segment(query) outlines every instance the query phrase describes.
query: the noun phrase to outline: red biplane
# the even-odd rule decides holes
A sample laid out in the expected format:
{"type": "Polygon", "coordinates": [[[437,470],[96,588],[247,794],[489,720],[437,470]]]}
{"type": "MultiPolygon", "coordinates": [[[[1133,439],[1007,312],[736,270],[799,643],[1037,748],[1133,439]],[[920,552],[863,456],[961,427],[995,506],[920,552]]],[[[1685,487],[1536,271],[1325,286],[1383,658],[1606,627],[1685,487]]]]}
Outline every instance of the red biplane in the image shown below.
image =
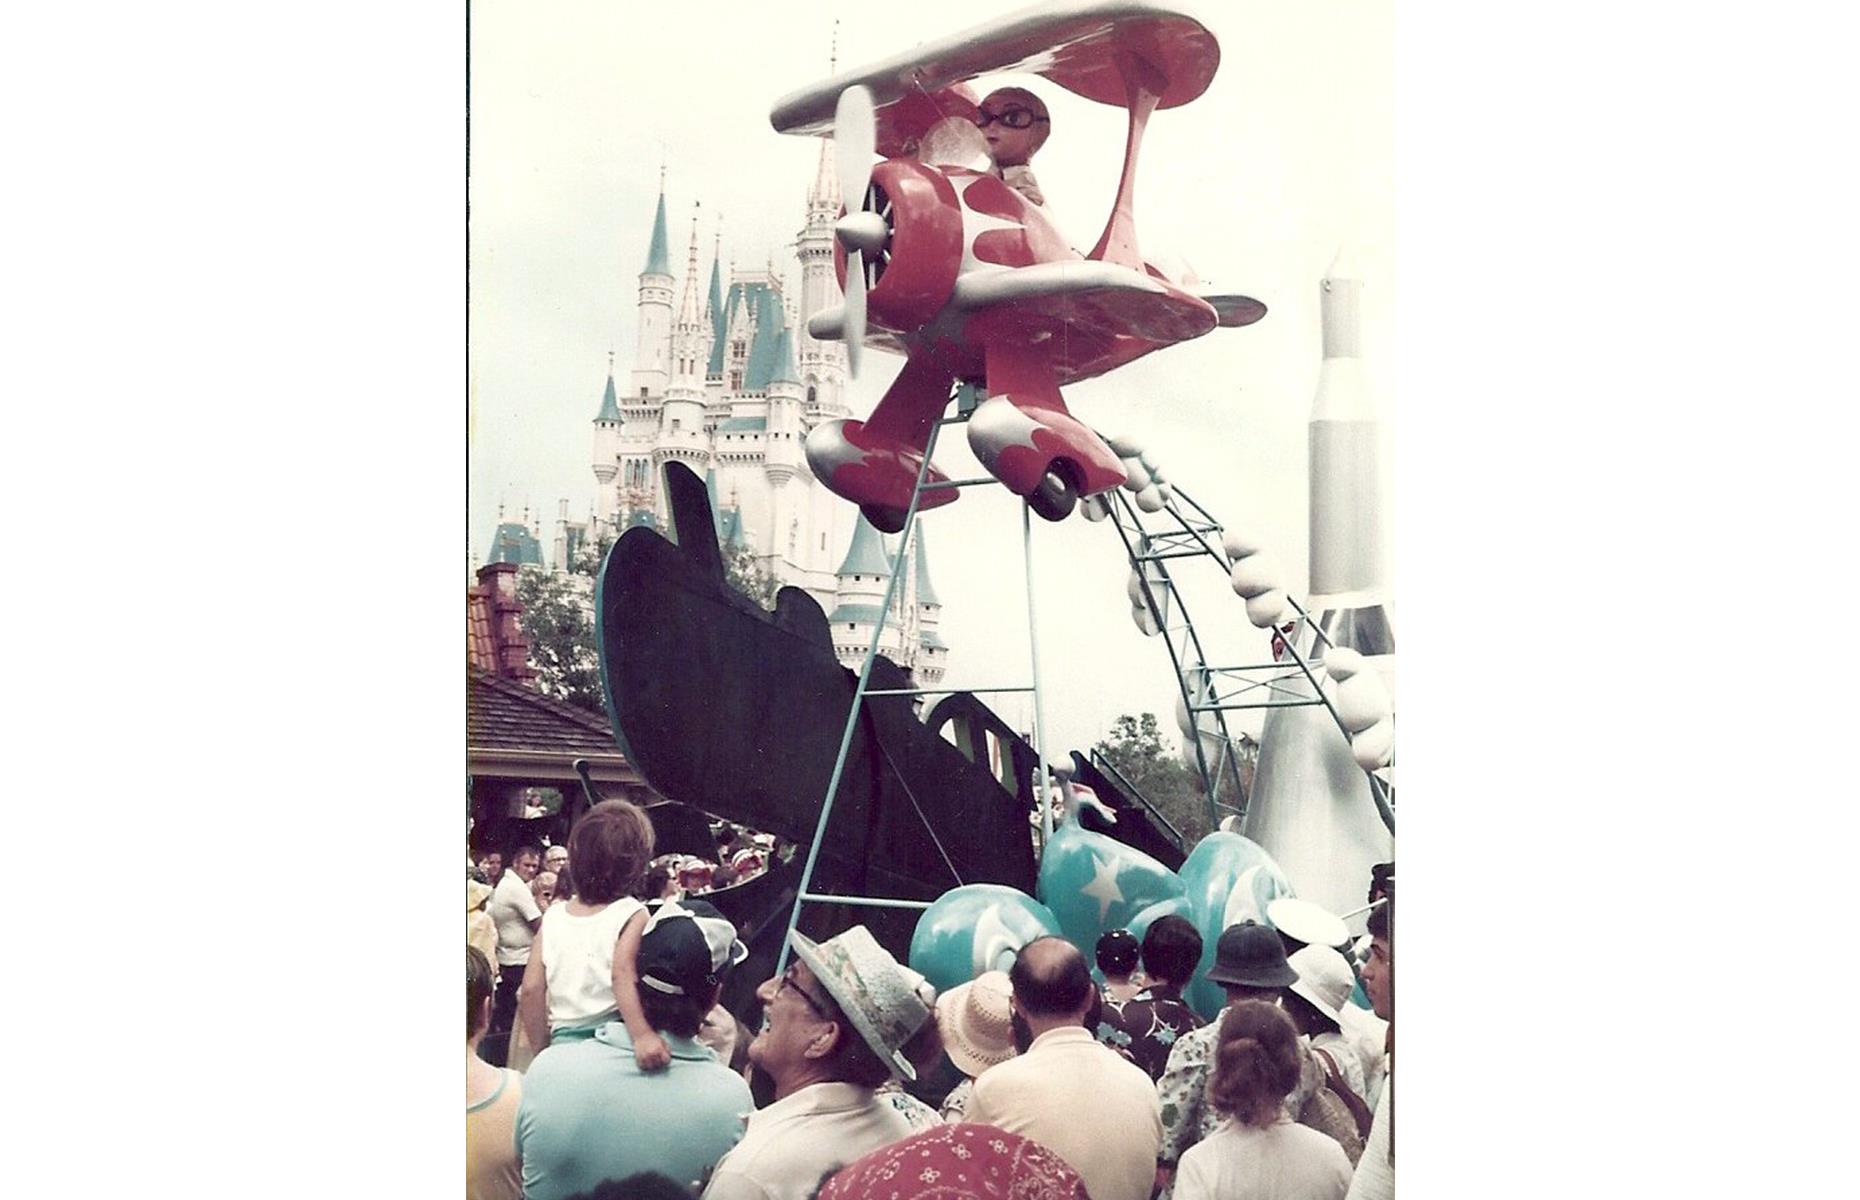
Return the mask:
{"type": "MultiPolygon", "coordinates": [[[[849,206],[836,225],[835,262],[846,302],[809,320],[810,335],[845,340],[855,373],[862,344],[904,354],[907,363],[867,421],[836,421],[816,427],[805,443],[811,469],[831,491],[860,505],[871,523],[890,533],[902,528],[930,432],[961,381],[987,393],[967,424],[970,445],[986,469],[1050,521],[1068,516],[1078,498],[1115,488],[1127,478],[1118,454],[1067,411],[1059,389],[1220,327],[1259,321],[1266,306],[1246,296],[1201,294],[1194,279],[1174,276],[1140,255],[1133,213],[1136,164],[1146,124],[1154,110],[1187,104],[1206,91],[1220,60],[1214,34],[1179,5],[1141,0],[1067,0],[1024,10],[796,92],[775,104],[770,121],[782,133],[834,136],[841,188],[849,206]],[[969,79],[1004,72],[1036,73],[1087,99],[1128,109],[1128,129],[1121,178],[1104,231],[1088,255],[1075,252],[1039,208],[990,173],[969,79]]],[[[925,489],[920,510],[956,500],[955,488],[925,489]]],[[[931,467],[925,483],[947,479],[931,467]]]]}

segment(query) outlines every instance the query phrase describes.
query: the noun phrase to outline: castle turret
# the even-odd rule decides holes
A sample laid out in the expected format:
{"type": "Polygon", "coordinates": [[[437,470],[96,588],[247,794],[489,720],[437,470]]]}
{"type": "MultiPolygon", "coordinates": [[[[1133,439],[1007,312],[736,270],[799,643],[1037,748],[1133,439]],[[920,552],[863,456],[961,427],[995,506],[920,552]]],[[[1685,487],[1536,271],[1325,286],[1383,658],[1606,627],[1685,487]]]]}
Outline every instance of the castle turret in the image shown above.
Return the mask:
{"type": "Polygon", "coordinates": [[[638,302],[638,340],[632,375],[632,397],[656,396],[664,391],[669,381],[670,340],[673,294],[673,281],[669,270],[663,173],[646,265],[639,277],[638,302]]]}
{"type": "Polygon", "coordinates": [[[794,364],[793,337],[790,327],[783,325],[776,338],[772,356],[773,364],[767,389],[769,404],[766,431],[766,452],[765,469],[772,480],[783,482],[798,470],[803,459],[802,443],[805,435],[802,420],[803,388],[794,364]]]}
{"type": "Polygon", "coordinates": [[[918,642],[922,651],[913,674],[918,686],[933,687],[940,683],[947,667],[948,647],[939,631],[941,605],[933,587],[929,572],[924,527],[921,522],[914,526],[914,596],[918,618],[918,642]]]}
{"type": "MultiPolygon", "coordinates": [[[[890,565],[883,538],[862,514],[856,521],[848,551],[837,572],[836,604],[828,619],[836,654],[842,662],[856,664],[863,658],[872,637],[873,628],[883,617],[885,596],[890,580],[890,565]]],[[[889,620],[879,642],[880,651],[908,670],[908,656],[901,652],[906,643],[899,621],[889,620]]]]}
{"type": "Polygon", "coordinates": [[[697,223],[694,215],[688,251],[685,279],[678,313],[670,334],[671,369],[660,417],[659,437],[654,450],[655,467],[669,460],[683,461],[695,470],[704,470],[711,460],[710,439],[705,427],[704,375],[709,357],[710,325],[704,320],[699,304],[697,223]]]}
{"type": "Polygon", "coordinates": [[[833,140],[822,139],[816,178],[808,192],[805,224],[796,241],[802,276],[797,357],[809,418],[843,416],[849,411],[844,405],[845,349],[840,341],[818,341],[807,332],[807,321],[821,310],[841,303],[843,297],[834,268],[834,229],[842,204],[833,157],[833,140]]]}
{"type": "Polygon", "coordinates": [[[614,510],[616,497],[615,482],[619,469],[620,444],[622,423],[613,371],[613,356],[610,351],[608,373],[600,409],[594,421],[592,467],[597,480],[595,519],[601,522],[608,520],[614,510]]]}
{"type": "MultiPolygon", "coordinates": [[[[672,353],[671,376],[668,394],[690,392],[702,398],[705,378],[708,373],[714,331],[700,297],[698,277],[697,219],[694,214],[688,251],[686,273],[679,306],[671,332],[672,353]]],[[[717,280],[713,269],[712,290],[717,287],[717,280]]]]}

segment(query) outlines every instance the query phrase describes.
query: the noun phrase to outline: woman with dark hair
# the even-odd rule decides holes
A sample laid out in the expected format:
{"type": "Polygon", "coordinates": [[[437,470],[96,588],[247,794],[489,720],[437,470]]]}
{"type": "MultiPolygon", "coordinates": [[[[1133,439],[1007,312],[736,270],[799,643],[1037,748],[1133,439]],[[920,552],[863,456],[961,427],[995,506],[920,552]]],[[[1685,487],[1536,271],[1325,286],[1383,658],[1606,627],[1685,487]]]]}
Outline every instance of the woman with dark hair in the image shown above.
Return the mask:
{"type": "Polygon", "coordinates": [[[1106,1002],[1119,1005],[1134,998],[1143,987],[1130,978],[1138,963],[1140,946],[1134,935],[1127,929],[1118,928],[1105,932],[1096,943],[1095,956],[1098,967],[1105,980],[1102,990],[1106,1002]]]}
{"type": "Polygon", "coordinates": [[[1221,1022],[1208,1098],[1225,1119],[1215,1132],[1183,1153],[1174,1182],[1173,1200],[1343,1200],[1353,1172],[1342,1148],[1329,1136],[1289,1120],[1283,1112],[1284,1099],[1298,1085],[1302,1064],[1295,1027],[1277,1006],[1257,1001],[1244,1001],[1229,1007],[1221,1022]]]}

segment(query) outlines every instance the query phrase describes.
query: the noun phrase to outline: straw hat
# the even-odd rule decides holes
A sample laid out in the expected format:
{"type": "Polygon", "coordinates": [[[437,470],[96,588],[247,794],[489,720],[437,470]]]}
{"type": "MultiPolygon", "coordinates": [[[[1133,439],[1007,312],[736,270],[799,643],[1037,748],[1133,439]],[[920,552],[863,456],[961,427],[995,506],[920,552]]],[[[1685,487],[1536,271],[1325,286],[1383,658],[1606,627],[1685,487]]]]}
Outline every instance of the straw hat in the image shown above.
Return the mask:
{"type": "Polygon", "coordinates": [[[1006,972],[995,970],[941,994],[936,1003],[939,1027],[945,1050],[953,1062],[966,1076],[978,1077],[988,1068],[1015,1056],[1011,1016],[1011,983],[1006,972]]]}
{"type": "Polygon", "coordinates": [[[856,926],[820,944],[797,931],[792,934],[792,944],[797,956],[806,964],[877,1057],[904,1080],[916,1080],[916,1071],[901,1049],[927,1021],[935,998],[934,990],[920,974],[900,965],[864,926],[856,926]]]}
{"type": "Polygon", "coordinates": [[[468,912],[476,910],[485,903],[494,893],[495,889],[488,885],[468,878],[467,885],[468,912]]]}
{"type": "Polygon", "coordinates": [[[1288,963],[1298,974],[1298,980],[1290,985],[1290,990],[1309,1002],[1322,1013],[1341,1024],[1341,1009],[1346,1004],[1355,984],[1355,978],[1348,964],[1337,951],[1323,945],[1307,945],[1290,956],[1288,963]]]}

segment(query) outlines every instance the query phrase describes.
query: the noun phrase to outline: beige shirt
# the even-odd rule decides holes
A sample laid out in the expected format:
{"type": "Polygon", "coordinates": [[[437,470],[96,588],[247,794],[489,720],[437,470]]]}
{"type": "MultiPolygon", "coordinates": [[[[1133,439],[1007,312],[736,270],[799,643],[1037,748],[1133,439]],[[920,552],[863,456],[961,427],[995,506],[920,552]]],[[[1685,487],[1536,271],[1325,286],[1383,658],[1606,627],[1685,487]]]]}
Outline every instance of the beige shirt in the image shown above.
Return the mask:
{"type": "Polygon", "coordinates": [[[826,1174],[878,1148],[908,1136],[913,1128],[902,1113],[874,1096],[872,1090],[846,1082],[812,1084],[750,1115],[742,1140],[720,1160],[703,1195],[704,1200],[810,1200],[826,1174]]]}
{"type": "Polygon", "coordinates": [[[467,1168],[466,1191],[467,1200],[519,1200],[522,1194],[521,1175],[515,1144],[515,1122],[522,1095],[522,1077],[515,1070],[505,1070],[499,1087],[487,1098],[467,1108],[466,1117],[467,1168]]]}
{"type": "Polygon", "coordinates": [[[1093,1200],[1149,1200],[1162,1133],[1157,1089],[1145,1072],[1100,1043],[1083,1027],[1067,1027],[1043,1032],[1024,1054],[994,1066],[976,1080],[966,1119],[1023,1135],[1057,1152],[1081,1176],[1093,1200]]]}

